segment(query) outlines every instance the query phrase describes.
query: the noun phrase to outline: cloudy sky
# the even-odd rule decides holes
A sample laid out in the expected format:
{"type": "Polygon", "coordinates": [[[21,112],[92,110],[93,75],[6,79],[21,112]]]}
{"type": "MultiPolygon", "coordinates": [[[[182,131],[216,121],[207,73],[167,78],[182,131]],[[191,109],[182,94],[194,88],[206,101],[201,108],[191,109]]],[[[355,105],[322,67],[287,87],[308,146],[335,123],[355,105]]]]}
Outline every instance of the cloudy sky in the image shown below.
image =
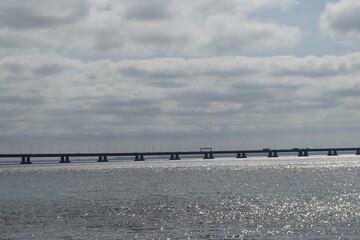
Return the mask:
{"type": "Polygon", "coordinates": [[[61,0],[2,0],[0,5],[0,146],[3,152],[31,151],[35,152],[64,151],[121,151],[193,149],[210,146],[220,149],[276,147],[298,147],[357,146],[360,142],[360,1],[356,0],[195,0],[61,0]]]}

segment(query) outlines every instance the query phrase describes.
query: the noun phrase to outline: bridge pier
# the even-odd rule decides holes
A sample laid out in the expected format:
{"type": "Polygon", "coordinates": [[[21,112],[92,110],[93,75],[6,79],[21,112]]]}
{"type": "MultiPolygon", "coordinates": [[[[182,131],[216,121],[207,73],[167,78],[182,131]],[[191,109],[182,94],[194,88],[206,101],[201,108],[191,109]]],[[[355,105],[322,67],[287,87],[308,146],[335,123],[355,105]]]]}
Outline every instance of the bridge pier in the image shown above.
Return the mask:
{"type": "Polygon", "coordinates": [[[180,160],[179,154],[172,154],[169,159],[170,160],[180,160]]]}
{"type": "Polygon", "coordinates": [[[203,159],[214,159],[214,157],[212,153],[205,153],[203,159]]]}
{"type": "Polygon", "coordinates": [[[360,155],[360,150],[359,148],[356,152],[356,155],[360,155]]]}
{"type": "Polygon", "coordinates": [[[268,157],[278,157],[278,155],[277,151],[272,151],[274,152],[270,151],[268,154],[268,157]]]}
{"type": "Polygon", "coordinates": [[[338,155],[337,150],[329,150],[327,156],[337,156],[338,155]]]}
{"type": "Polygon", "coordinates": [[[107,156],[98,156],[98,158],[97,162],[108,162],[107,156]]]}
{"type": "Polygon", "coordinates": [[[301,157],[305,157],[309,156],[308,151],[306,150],[302,151],[299,151],[299,152],[298,156],[301,157]]]}
{"type": "Polygon", "coordinates": [[[72,161],[69,160],[69,156],[61,156],[60,159],[59,163],[69,163],[72,161]]]}
{"type": "Polygon", "coordinates": [[[237,153],[236,159],[237,158],[247,158],[246,153],[245,152],[239,153],[241,152],[237,153]]]}
{"type": "Polygon", "coordinates": [[[134,161],[145,161],[145,159],[143,155],[136,155],[134,161]]]}
{"type": "Polygon", "coordinates": [[[21,160],[20,164],[32,164],[30,157],[28,155],[27,157],[23,156],[22,158],[21,156],[21,160]]]}

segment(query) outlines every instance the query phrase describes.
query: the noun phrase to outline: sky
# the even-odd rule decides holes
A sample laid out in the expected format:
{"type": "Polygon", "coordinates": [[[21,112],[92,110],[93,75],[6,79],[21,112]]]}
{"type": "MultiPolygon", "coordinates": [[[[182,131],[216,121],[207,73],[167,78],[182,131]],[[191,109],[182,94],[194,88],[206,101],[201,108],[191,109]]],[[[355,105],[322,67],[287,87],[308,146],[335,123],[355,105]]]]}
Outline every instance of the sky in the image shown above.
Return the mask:
{"type": "Polygon", "coordinates": [[[221,150],[235,149],[311,147],[352,147],[360,145],[360,13],[360,0],[313,1],[307,0],[131,0],[27,0],[2,0],[0,6],[0,150],[4,153],[33,152],[85,152],[106,151],[110,152],[196,150],[203,146],[221,150]]]}

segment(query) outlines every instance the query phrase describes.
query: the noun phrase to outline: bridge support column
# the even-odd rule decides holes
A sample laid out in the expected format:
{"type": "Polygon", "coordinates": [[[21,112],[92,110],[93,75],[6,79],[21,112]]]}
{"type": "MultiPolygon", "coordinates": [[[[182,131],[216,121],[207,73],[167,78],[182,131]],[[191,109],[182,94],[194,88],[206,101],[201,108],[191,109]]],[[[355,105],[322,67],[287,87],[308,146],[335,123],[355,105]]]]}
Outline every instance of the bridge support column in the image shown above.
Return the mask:
{"type": "Polygon", "coordinates": [[[268,157],[278,157],[278,153],[275,151],[271,152],[271,150],[268,155],[268,157]]]}
{"type": "Polygon", "coordinates": [[[23,157],[22,156],[20,164],[26,164],[26,159],[27,158],[23,157]]]}
{"type": "Polygon", "coordinates": [[[236,159],[237,158],[247,158],[246,153],[244,152],[240,153],[237,153],[236,159]]]}
{"type": "Polygon", "coordinates": [[[337,150],[329,150],[327,156],[337,156],[338,155],[337,150]]]}
{"type": "Polygon", "coordinates": [[[359,148],[356,152],[356,155],[360,155],[360,150],[359,148]]]}
{"type": "Polygon", "coordinates": [[[309,156],[308,151],[304,150],[305,151],[299,151],[298,157],[299,156],[300,157],[304,157],[309,156]]]}
{"type": "Polygon", "coordinates": [[[62,156],[61,155],[59,163],[65,163],[65,158],[66,157],[62,156]]]}
{"type": "Polygon", "coordinates": [[[98,156],[98,158],[97,162],[103,162],[103,160],[102,156],[98,156]]]}
{"type": "Polygon", "coordinates": [[[145,160],[143,155],[136,155],[134,161],[145,161],[145,160]]]}
{"type": "Polygon", "coordinates": [[[71,162],[69,158],[69,156],[65,156],[65,163],[70,163],[71,162]]]}
{"type": "Polygon", "coordinates": [[[179,154],[172,154],[169,159],[170,160],[180,160],[179,154]]]}
{"type": "Polygon", "coordinates": [[[107,156],[103,156],[103,162],[108,162],[107,156]]]}
{"type": "Polygon", "coordinates": [[[212,153],[205,153],[203,159],[214,159],[214,157],[212,153]]]}
{"type": "Polygon", "coordinates": [[[26,158],[26,164],[32,164],[32,163],[29,156],[27,157],[26,158]]]}

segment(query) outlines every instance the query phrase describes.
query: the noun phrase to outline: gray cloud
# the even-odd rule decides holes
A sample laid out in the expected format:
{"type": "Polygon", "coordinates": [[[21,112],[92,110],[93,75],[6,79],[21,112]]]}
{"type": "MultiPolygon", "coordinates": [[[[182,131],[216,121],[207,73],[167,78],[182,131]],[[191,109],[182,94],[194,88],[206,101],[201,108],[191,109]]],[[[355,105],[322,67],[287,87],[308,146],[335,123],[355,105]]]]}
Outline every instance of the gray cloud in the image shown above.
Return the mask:
{"type": "Polygon", "coordinates": [[[173,70],[161,69],[157,70],[149,69],[149,70],[138,68],[140,67],[127,67],[123,69],[121,69],[120,73],[125,76],[130,77],[141,78],[145,80],[146,81],[155,79],[156,80],[168,80],[185,77],[187,76],[187,72],[183,72],[179,69],[173,70]]]}
{"type": "Polygon", "coordinates": [[[238,55],[248,51],[263,52],[279,49],[288,49],[297,45],[302,35],[298,28],[277,24],[273,22],[254,22],[247,18],[246,14],[265,8],[282,8],[280,2],[290,7],[294,1],[288,0],[279,0],[265,4],[261,1],[249,1],[245,2],[231,1],[223,1],[215,3],[220,8],[214,8],[205,16],[201,9],[212,4],[210,0],[195,4],[188,1],[167,1],[161,0],[145,1],[127,1],[123,0],[111,2],[91,1],[84,0],[75,2],[69,0],[63,1],[54,1],[36,0],[35,3],[16,0],[1,2],[0,24],[0,55],[12,54],[20,49],[25,49],[32,53],[43,52],[47,50],[59,50],[68,56],[77,55],[94,58],[105,57],[117,58],[122,57],[185,56],[213,56],[238,55]],[[234,6],[226,15],[223,8],[228,9],[227,5],[234,6]]]}
{"type": "Polygon", "coordinates": [[[307,77],[318,78],[325,77],[338,76],[345,75],[351,73],[358,72],[360,68],[360,56],[358,53],[355,53],[344,56],[337,57],[333,56],[326,56],[322,57],[308,56],[300,59],[293,57],[282,57],[283,61],[278,62],[280,65],[270,71],[275,76],[292,76],[307,77]]]}
{"type": "Polygon", "coordinates": [[[160,33],[156,33],[148,34],[150,33],[146,34],[144,34],[137,36],[135,36],[135,41],[142,45],[143,44],[146,46],[158,46],[165,47],[170,46],[179,41],[184,42],[188,41],[187,40],[185,36],[173,36],[165,34],[160,33]]]}
{"type": "Polygon", "coordinates": [[[88,11],[88,5],[83,1],[77,1],[76,3],[67,1],[61,3],[50,1],[37,1],[37,3],[25,3],[22,1],[18,1],[14,0],[10,4],[2,3],[2,10],[0,13],[0,26],[10,28],[18,29],[23,30],[35,28],[45,28],[57,26],[71,23],[87,15],[88,11]],[[57,11],[52,11],[55,7],[57,11]]]}
{"type": "Polygon", "coordinates": [[[228,102],[243,103],[254,102],[254,101],[258,102],[272,97],[272,94],[263,89],[257,89],[241,91],[237,91],[229,90],[225,92],[218,92],[210,89],[206,91],[197,90],[199,91],[190,91],[188,90],[170,95],[172,99],[176,99],[179,102],[191,102],[189,103],[196,102],[220,102],[224,103],[228,102]]]}
{"type": "Polygon", "coordinates": [[[357,84],[352,87],[340,87],[342,88],[332,90],[327,93],[331,96],[343,98],[355,98],[357,99],[359,95],[360,91],[360,86],[357,84]]]}
{"type": "Polygon", "coordinates": [[[250,58],[236,58],[226,57],[214,59],[210,58],[200,59],[191,59],[187,60],[183,59],[157,59],[149,61],[142,61],[137,64],[133,64],[129,65],[125,64],[121,64],[118,73],[126,77],[142,79],[147,83],[154,82],[158,83],[162,81],[166,85],[170,84],[179,85],[186,84],[186,82],[191,82],[192,77],[222,78],[220,79],[233,78],[243,78],[249,75],[255,75],[260,72],[256,63],[250,58]]]}
{"type": "Polygon", "coordinates": [[[24,67],[17,63],[13,62],[6,62],[2,67],[4,70],[13,74],[22,74],[26,69],[24,67]]]}
{"type": "Polygon", "coordinates": [[[308,114],[314,114],[314,111],[330,111],[340,106],[341,106],[341,104],[338,99],[334,98],[330,98],[326,96],[320,96],[318,97],[308,99],[304,99],[301,103],[297,98],[289,99],[287,98],[280,102],[274,103],[272,108],[274,112],[274,113],[281,114],[292,114],[294,113],[310,115],[308,114]]]}
{"type": "Polygon", "coordinates": [[[13,95],[3,95],[1,96],[0,97],[0,102],[4,105],[8,106],[11,105],[16,107],[20,105],[21,106],[37,105],[45,102],[42,96],[31,96],[13,95]]]}
{"type": "Polygon", "coordinates": [[[130,5],[125,14],[126,18],[133,20],[146,21],[163,20],[168,18],[172,16],[170,14],[168,11],[168,2],[161,1],[157,0],[151,0],[147,1],[134,1],[134,3],[130,5]]]}
{"type": "MultiPolygon", "coordinates": [[[[244,53],[251,55],[261,53],[272,54],[274,50],[289,50],[298,44],[302,36],[301,29],[272,21],[254,20],[252,13],[266,9],[285,10],[295,4],[293,0],[195,1],[186,0],[182,1],[83,1],[74,5],[69,1],[53,1],[37,0],[38,5],[15,0],[0,3],[1,9],[9,10],[0,12],[0,103],[0,133],[3,139],[62,139],[76,139],[82,141],[101,139],[147,140],[158,137],[166,141],[182,136],[185,142],[202,139],[226,140],[247,142],[250,136],[258,136],[258,140],[267,137],[271,143],[278,135],[295,136],[305,136],[313,131],[330,138],[336,126],[344,132],[351,132],[356,138],[354,129],[360,114],[356,109],[360,103],[358,92],[360,61],[359,52],[340,56],[307,57],[285,56],[261,57],[243,57],[244,53]]],[[[345,30],[350,33],[357,26],[349,24],[345,30]]],[[[350,21],[355,20],[353,14],[349,14],[350,21]]],[[[328,13],[329,18],[340,19],[328,13]]]]}
{"type": "Polygon", "coordinates": [[[0,45],[2,48],[9,49],[19,48],[26,47],[26,45],[29,43],[22,41],[25,39],[12,38],[12,37],[8,35],[3,34],[1,35],[0,36],[0,45]]]}
{"type": "Polygon", "coordinates": [[[342,0],[335,3],[328,3],[325,9],[322,13],[320,17],[320,25],[324,32],[332,36],[337,37],[344,37],[344,36],[360,38],[360,18],[359,14],[360,9],[360,5],[359,1],[355,0],[342,0]]]}
{"type": "Polygon", "coordinates": [[[63,66],[55,65],[44,65],[39,67],[35,69],[34,70],[34,74],[37,76],[44,77],[53,75],[61,73],[63,70],[64,72],[64,68],[63,66]]]}
{"type": "MultiPolygon", "coordinates": [[[[240,52],[245,52],[249,49],[256,49],[260,51],[264,49],[270,49],[277,48],[277,42],[276,38],[280,37],[279,32],[286,29],[275,29],[278,27],[266,24],[260,25],[262,24],[249,24],[250,26],[233,26],[235,29],[235,31],[231,32],[230,31],[224,34],[220,33],[214,34],[209,43],[204,47],[211,50],[212,54],[219,55],[236,55],[240,52]],[[251,30],[251,25],[254,25],[251,30]]],[[[289,39],[284,41],[286,44],[293,45],[297,39],[289,39]]],[[[293,31],[294,35],[296,35],[293,29],[289,29],[289,32],[293,31]]]]}
{"type": "Polygon", "coordinates": [[[149,99],[144,99],[138,98],[140,99],[126,100],[108,99],[104,99],[95,103],[92,107],[95,109],[98,114],[106,114],[114,116],[133,117],[137,118],[140,117],[150,117],[155,116],[161,113],[160,105],[158,101],[153,100],[149,99]]]}
{"type": "Polygon", "coordinates": [[[93,46],[94,50],[102,52],[107,52],[120,47],[124,46],[124,37],[121,32],[114,32],[114,29],[110,27],[105,27],[103,28],[98,30],[96,35],[94,35],[93,39],[93,46]]]}

